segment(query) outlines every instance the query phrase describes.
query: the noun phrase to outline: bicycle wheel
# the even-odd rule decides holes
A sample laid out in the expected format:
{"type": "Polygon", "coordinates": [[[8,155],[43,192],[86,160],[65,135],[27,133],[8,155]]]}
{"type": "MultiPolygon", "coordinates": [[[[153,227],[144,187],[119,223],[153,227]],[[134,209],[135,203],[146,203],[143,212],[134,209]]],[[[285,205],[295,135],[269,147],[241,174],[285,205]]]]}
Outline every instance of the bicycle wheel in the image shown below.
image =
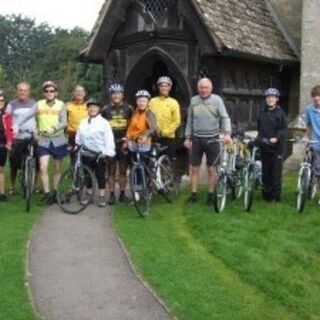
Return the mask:
{"type": "Polygon", "coordinates": [[[248,213],[251,209],[253,203],[253,199],[256,186],[256,168],[254,164],[250,164],[245,173],[244,180],[244,207],[248,213]]]}
{"type": "Polygon", "coordinates": [[[221,213],[224,209],[226,204],[227,194],[227,177],[225,174],[221,174],[223,175],[220,175],[215,189],[214,196],[214,209],[216,213],[221,213]]]}
{"type": "Polygon", "coordinates": [[[318,185],[317,186],[318,182],[317,179],[313,173],[312,176],[310,180],[309,189],[309,193],[308,195],[310,200],[316,199],[315,198],[317,193],[318,185]]]}
{"type": "Polygon", "coordinates": [[[303,168],[298,178],[298,189],[296,201],[296,207],[298,212],[302,213],[305,207],[309,192],[310,178],[310,169],[305,167],[306,168],[303,168]]]}
{"type": "Polygon", "coordinates": [[[130,175],[130,187],[134,204],[136,209],[141,217],[145,217],[148,216],[150,209],[150,202],[151,196],[146,177],[145,168],[140,164],[134,164],[131,170],[130,175]]]}
{"type": "Polygon", "coordinates": [[[162,192],[160,193],[165,197],[166,201],[170,203],[178,198],[180,191],[179,185],[175,178],[170,159],[167,155],[164,155],[159,158],[158,162],[159,168],[159,181],[162,188],[162,192]]]}
{"type": "Polygon", "coordinates": [[[25,172],[24,170],[25,175],[24,188],[24,193],[26,201],[26,212],[30,211],[31,200],[32,194],[34,190],[35,180],[35,160],[33,157],[27,159],[25,165],[25,172]]]}
{"type": "Polygon", "coordinates": [[[243,194],[244,188],[244,170],[242,169],[240,169],[235,172],[232,183],[232,198],[235,199],[240,199],[243,194]]]}
{"type": "Polygon", "coordinates": [[[84,210],[90,204],[94,201],[97,185],[96,179],[94,173],[89,167],[85,166],[81,166],[74,169],[70,167],[62,175],[58,184],[57,193],[57,202],[62,211],[69,214],[77,214],[84,210]],[[89,195],[87,192],[87,186],[89,186],[92,191],[89,195]]]}

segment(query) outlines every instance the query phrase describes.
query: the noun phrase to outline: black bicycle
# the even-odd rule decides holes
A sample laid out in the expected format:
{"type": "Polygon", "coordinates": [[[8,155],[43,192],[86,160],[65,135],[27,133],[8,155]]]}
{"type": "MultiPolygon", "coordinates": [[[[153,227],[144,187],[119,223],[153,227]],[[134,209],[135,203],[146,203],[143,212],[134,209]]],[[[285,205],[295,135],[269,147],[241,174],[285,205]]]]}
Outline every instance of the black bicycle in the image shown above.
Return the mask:
{"type": "Polygon", "coordinates": [[[93,202],[95,197],[97,187],[97,183],[95,175],[92,170],[92,169],[82,163],[82,156],[94,157],[97,162],[103,157],[102,154],[88,149],[82,145],[81,146],[77,146],[73,152],[74,156],[74,162],[70,163],[69,167],[62,175],[59,181],[57,189],[57,203],[63,212],[69,214],[77,214],[87,208],[89,204],[93,202]],[[88,191],[90,189],[90,194],[88,191]]]}
{"type": "Polygon", "coordinates": [[[161,194],[170,204],[179,194],[179,186],[174,177],[170,159],[167,155],[163,155],[159,156],[162,152],[166,150],[166,147],[161,147],[160,143],[153,146],[150,154],[146,153],[139,144],[134,144],[131,149],[133,153],[133,163],[130,174],[130,187],[133,201],[136,209],[141,217],[146,217],[149,213],[152,201],[153,194],[161,194]]]}
{"type": "Polygon", "coordinates": [[[30,211],[32,193],[34,192],[35,186],[36,167],[36,163],[35,144],[37,143],[35,137],[34,132],[29,130],[20,130],[19,133],[28,133],[32,136],[27,142],[27,152],[23,158],[22,169],[20,172],[19,178],[23,197],[26,201],[26,212],[30,211]]]}

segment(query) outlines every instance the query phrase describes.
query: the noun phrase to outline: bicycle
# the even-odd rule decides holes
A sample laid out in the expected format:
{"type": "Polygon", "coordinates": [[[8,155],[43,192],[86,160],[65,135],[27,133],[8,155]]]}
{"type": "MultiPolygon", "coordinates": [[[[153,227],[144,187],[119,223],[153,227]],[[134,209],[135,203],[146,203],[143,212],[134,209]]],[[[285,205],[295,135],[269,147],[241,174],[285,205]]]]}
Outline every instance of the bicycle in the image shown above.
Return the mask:
{"type": "Polygon", "coordinates": [[[296,208],[298,212],[303,213],[307,199],[314,199],[316,195],[317,191],[317,179],[314,173],[313,166],[313,147],[309,144],[315,143],[319,143],[319,141],[311,140],[301,140],[299,141],[307,142],[304,159],[300,165],[300,168],[298,174],[297,189],[296,208]]]}
{"type": "Polygon", "coordinates": [[[244,169],[244,185],[243,202],[245,211],[248,212],[251,210],[253,202],[254,194],[256,190],[260,183],[260,178],[258,174],[257,165],[256,163],[257,159],[257,154],[259,149],[257,145],[257,141],[253,138],[249,136],[244,137],[248,140],[247,145],[250,152],[246,165],[244,169]]]}
{"type": "Polygon", "coordinates": [[[32,193],[34,192],[35,186],[36,166],[35,151],[36,138],[35,140],[34,132],[29,130],[20,130],[19,133],[27,133],[31,134],[31,138],[27,142],[27,154],[23,158],[22,169],[20,172],[19,179],[21,184],[21,188],[23,197],[26,201],[26,212],[30,212],[31,202],[32,193]]]}
{"type": "Polygon", "coordinates": [[[58,183],[57,192],[57,203],[63,212],[69,214],[77,214],[87,208],[90,203],[92,203],[95,197],[97,186],[96,177],[92,170],[87,166],[82,164],[82,156],[84,155],[97,158],[97,163],[103,156],[102,154],[91,150],[82,145],[76,147],[74,151],[74,162],[71,162],[68,168],[62,175],[58,183]],[[87,187],[90,187],[91,193],[87,193],[87,187]]]}
{"type": "Polygon", "coordinates": [[[171,165],[171,161],[167,155],[157,156],[167,149],[165,147],[161,147],[160,144],[156,144],[152,147],[150,155],[144,150],[142,146],[136,143],[131,143],[130,149],[134,154],[132,167],[130,173],[130,189],[135,207],[141,217],[146,217],[149,213],[151,205],[151,201],[154,194],[161,194],[166,200],[169,203],[179,195],[179,187],[175,180],[171,165]]]}

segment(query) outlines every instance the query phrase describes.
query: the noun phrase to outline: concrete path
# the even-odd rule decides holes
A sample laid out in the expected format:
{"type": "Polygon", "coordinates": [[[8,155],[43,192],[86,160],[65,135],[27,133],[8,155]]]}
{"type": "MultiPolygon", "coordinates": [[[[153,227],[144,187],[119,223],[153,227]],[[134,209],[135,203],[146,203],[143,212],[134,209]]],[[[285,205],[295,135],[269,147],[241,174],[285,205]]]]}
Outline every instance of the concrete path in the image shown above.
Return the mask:
{"type": "Polygon", "coordinates": [[[29,284],[36,309],[41,317],[46,320],[164,320],[170,318],[163,307],[135,275],[111,226],[111,217],[106,211],[91,205],[85,212],[75,216],[62,214],[57,207],[53,206],[44,213],[33,234],[29,249],[29,284]]]}

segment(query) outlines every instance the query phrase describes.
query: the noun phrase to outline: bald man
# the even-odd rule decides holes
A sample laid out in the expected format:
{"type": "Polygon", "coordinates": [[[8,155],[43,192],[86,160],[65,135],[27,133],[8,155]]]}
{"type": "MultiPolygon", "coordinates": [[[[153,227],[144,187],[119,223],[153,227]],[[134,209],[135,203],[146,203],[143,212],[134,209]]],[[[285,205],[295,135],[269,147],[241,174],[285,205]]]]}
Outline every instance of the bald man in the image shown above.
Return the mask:
{"type": "Polygon", "coordinates": [[[191,175],[191,194],[188,201],[192,203],[197,202],[197,192],[199,180],[200,166],[202,162],[203,155],[205,154],[207,159],[208,185],[208,192],[207,205],[214,205],[214,191],[217,180],[217,167],[220,163],[220,144],[217,140],[219,139],[219,134],[223,135],[225,143],[229,143],[231,140],[230,136],[231,132],[231,122],[222,98],[217,95],[213,94],[213,84],[209,78],[203,78],[198,83],[198,95],[192,98],[189,106],[187,123],[185,135],[186,138],[184,144],[186,148],[190,149],[191,175]]]}

